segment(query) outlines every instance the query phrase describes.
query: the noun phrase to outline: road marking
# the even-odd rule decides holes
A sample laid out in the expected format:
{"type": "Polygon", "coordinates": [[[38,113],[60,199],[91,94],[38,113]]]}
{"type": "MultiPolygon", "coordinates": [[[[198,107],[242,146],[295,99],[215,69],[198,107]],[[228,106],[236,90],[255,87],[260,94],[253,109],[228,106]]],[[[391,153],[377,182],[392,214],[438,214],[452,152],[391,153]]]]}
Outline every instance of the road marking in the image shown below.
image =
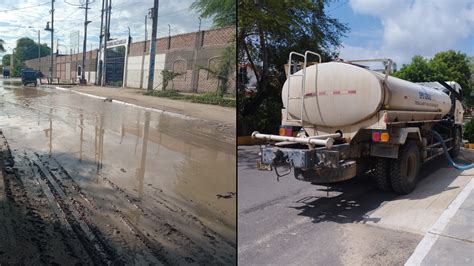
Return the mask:
{"type": "MultiPolygon", "coordinates": [[[[178,117],[189,120],[205,120],[207,119],[199,118],[195,117],[178,113],[176,113],[159,109],[155,108],[151,108],[138,105],[125,102],[118,100],[112,99],[111,101],[116,103],[134,107],[148,111],[162,113],[173,116],[178,117]]],[[[72,92],[81,95],[86,96],[103,100],[107,99],[107,97],[97,96],[95,95],[82,92],[71,89],[59,87],[60,86],[55,86],[56,89],[59,90],[72,92]]]]}
{"type": "Polygon", "coordinates": [[[474,179],[471,180],[458,195],[452,202],[429,231],[418,245],[413,253],[410,257],[405,264],[405,266],[411,266],[420,265],[423,260],[431,249],[434,244],[439,237],[439,235],[446,226],[450,220],[455,214],[459,208],[472,191],[474,187],[474,179]]]}

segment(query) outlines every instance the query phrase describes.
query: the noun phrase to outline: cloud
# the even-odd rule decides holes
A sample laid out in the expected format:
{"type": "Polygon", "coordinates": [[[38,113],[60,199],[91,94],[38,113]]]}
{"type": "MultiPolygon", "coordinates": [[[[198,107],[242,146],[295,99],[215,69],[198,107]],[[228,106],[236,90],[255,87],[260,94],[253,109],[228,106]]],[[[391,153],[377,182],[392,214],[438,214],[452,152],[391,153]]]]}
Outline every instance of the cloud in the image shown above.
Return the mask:
{"type": "Polygon", "coordinates": [[[437,52],[444,50],[453,49],[462,41],[472,36],[474,27],[474,2],[470,0],[439,0],[435,1],[419,0],[388,0],[384,1],[372,0],[350,0],[350,5],[354,13],[373,16],[380,20],[383,28],[382,46],[374,49],[370,47],[356,47],[347,45],[341,49],[341,56],[356,56],[360,55],[391,57],[399,63],[409,63],[413,55],[418,54],[427,57],[431,57],[437,52]]]}
{"type": "MultiPolygon", "coordinates": [[[[41,43],[50,43],[50,34],[44,30],[46,24],[51,18],[49,12],[51,4],[37,5],[49,2],[46,0],[2,0],[0,4],[0,38],[6,42],[7,53],[11,53],[17,39],[25,36],[37,41],[37,30],[41,30],[41,43]],[[27,7],[35,6],[37,7],[5,12],[1,11],[27,7]]],[[[111,33],[111,38],[125,38],[128,34],[128,27],[130,27],[132,37],[134,41],[144,40],[145,20],[145,15],[148,14],[148,9],[152,7],[153,2],[148,0],[136,0],[132,1],[122,0],[112,0],[111,33]]],[[[79,48],[82,52],[82,46],[84,26],[84,10],[67,4],[62,0],[55,0],[55,39],[59,39],[59,50],[63,53],[72,49],[77,50],[77,31],[80,32],[79,48]]],[[[171,35],[197,31],[199,22],[197,12],[188,8],[194,0],[181,0],[177,1],[160,1],[158,21],[158,37],[168,36],[168,23],[171,27],[171,35]]],[[[91,46],[97,49],[100,29],[101,0],[91,1],[88,20],[92,21],[88,26],[88,51],[91,46]]],[[[202,19],[202,29],[209,29],[213,22],[209,19],[202,19]]],[[[151,21],[148,21],[148,40],[151,36],[151,21]]],[[[81,0],[67,0],[71,3],[85,2],[81,0]]]]}

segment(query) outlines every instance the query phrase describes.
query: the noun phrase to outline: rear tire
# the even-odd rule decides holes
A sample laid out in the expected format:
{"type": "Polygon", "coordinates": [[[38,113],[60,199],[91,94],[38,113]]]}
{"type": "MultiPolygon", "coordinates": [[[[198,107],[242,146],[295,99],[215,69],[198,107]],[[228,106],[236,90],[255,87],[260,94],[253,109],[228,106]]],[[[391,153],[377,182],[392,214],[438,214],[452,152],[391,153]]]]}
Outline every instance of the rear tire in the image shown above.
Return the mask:
{"type": "Polygon", "coordinates": [[[390,163],[389,159],[383,158],[375,158],[375,162],[374,173],[373,171],[375,181],[378,188],[379,189],[383,191],[392,191],[392,189],[389,175],[390,163]]]}
{"type": "Polygon", "coordinates": [[[415,189],[419,171],[420,169],[420,152],[418,147],[415,142],[409,142],[401,147],[399,154],[399,158],[391,161],[389,174],[392,187],[395,192],[401,194],[407,194],[411,192],[415,189]]]}

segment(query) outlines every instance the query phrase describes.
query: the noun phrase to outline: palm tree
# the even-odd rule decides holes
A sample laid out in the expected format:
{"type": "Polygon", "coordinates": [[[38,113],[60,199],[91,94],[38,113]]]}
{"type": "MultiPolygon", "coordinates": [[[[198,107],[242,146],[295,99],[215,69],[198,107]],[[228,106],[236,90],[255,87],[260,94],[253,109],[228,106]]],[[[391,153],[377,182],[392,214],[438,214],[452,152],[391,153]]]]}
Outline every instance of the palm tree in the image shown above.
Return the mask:
{"type": "Polygon", "coordinates": [[[5,50],[3,45],[4,43],[4,42],[1,38],[0,41],[0,52],[4,52],[7,50],[5,50]]]}

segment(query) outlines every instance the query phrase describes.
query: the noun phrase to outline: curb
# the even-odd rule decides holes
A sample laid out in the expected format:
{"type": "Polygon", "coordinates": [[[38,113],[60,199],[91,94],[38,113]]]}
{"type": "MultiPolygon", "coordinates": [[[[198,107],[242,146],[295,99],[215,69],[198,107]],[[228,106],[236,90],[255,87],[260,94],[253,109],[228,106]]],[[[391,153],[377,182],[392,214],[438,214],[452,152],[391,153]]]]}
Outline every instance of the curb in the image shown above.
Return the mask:
{"type": "Polygon", "coordinates": [[[441,215],[432,227],[426,234],[404,265],[407,266],[413,266],[420,265],[424,259],[431,249],[450,220],[455,214],[459,208],[469,195],[474,187],[474,179],[471,179],[469,182],[441,215]]]}
{"type": "Polygon", "coordinates": [[[469,149],[474,149],[474,143],[464,143],[464,148],[469,149]]]}
{"type": "Polygon", "coordinates": [[[155,108],[151,108],[138,105],[129,103],[122,101],[109,98],[95,95],[78,91],[71,89],[55,86],[54,88],[58,90],[67,91],[72,92],[77,94],[94,98],[103,100],[110,99],[111,99],[111,102],[120,104],[145,110],[148,111],[160,113],[169,115],[189,120],[203,120],[210,121],[212,120],[208,120],[191,116],[178,113],[176,113],[155,108]]]}

